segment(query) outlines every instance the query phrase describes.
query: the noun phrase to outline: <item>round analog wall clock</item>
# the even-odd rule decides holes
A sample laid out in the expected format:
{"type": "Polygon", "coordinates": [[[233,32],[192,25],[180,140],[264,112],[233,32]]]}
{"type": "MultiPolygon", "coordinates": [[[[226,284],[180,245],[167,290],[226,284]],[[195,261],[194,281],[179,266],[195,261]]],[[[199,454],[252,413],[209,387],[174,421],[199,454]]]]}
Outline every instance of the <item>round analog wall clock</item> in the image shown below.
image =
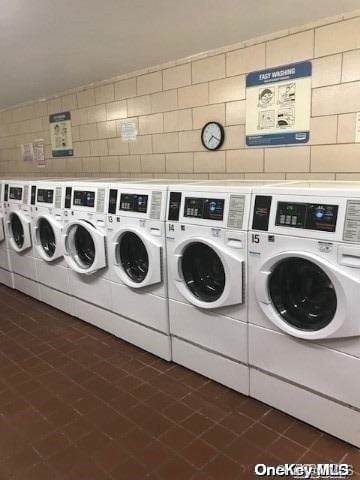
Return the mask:
{"type": "Polygon", "coordinates": [[[204,125],[201,134],[201,140],[204,147],[209,150],[212,151],[219,149],[222,145],[224,141],[225,135],[224,129],[222,125],[217,122],[211,121],[204,125]]]}

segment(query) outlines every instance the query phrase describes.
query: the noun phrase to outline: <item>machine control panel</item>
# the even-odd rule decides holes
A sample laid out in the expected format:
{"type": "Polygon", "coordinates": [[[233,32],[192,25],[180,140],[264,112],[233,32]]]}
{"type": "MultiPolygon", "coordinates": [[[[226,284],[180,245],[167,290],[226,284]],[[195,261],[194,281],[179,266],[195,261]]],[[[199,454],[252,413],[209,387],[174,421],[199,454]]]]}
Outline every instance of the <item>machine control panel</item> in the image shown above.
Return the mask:
{"type": "Polygon", "coordinates": [[[22,199],[22,195],[23,189],[22,187],[10,187],[9,192],[9,199],[12,200],[20,200],[22,199]]]}
{"type": "Polygon", "coordinates": [[[255,199],[254,211],[253,218],[252,229],[257,230],[268,231],[270,213],[272,200],[272,196],[267,196],[257,195],[255,199]]]}
{"type": "Polygon", "coordinates": [[[95,191],[82,191],[74,190],[73,197],[73,206],[78,206],[90,208],[94,208],[95,204],[95,191]]]}
{"type": "Polygon", "coordinates": [[[136,194],[122,193],[120,199],[120,210],[141,213],[147,213],[148,199],[148,195],[140,195],[136,194]]]}
{"type": "Polygon", "coordinates": [[[115,189],[110,189],[109,196],[108,213],[111,214],[116,214],[117,199],[118,195],[118,191],[115,189]]]}
{"type": "Polygon", "coordinates": [[[184,216],[186,217],[199,218],[204,219],[222,221],[224,216],[224,211],[225,199],[205,198],[185,197],[184,216]]]}
{"type": "Polygon", "coordinates": [[[36,185],[32,185],[31,188],[31,205],[35,205],[36,201],[36,185]]]}
{"type": "Polygon", "coordinates": [[[4,193],[4,201],[6,202],[8,201],[9,185],[10,184],[5,184],[4,193]]]}
{"type": "Polygon", "coordinates": [[[54,198],[54,190],[52,189],[38,189],[37,192],[37,202],[42,203],[53,204],[54,198]]]}
{"type": "Polygon", "coordinates": [[[305,229],[328,232],[335,232],[338,210],[338,205],[304,203],[282,202],[278,202],[275,224],[277,226],[305,229]]]}
{"type": "Polygon", "coordinates": [[[168,220],[171,221],[179,221],[180,215],[180,211],[182,195],[181,192],[170,192],[169,203],[168,220]]]}

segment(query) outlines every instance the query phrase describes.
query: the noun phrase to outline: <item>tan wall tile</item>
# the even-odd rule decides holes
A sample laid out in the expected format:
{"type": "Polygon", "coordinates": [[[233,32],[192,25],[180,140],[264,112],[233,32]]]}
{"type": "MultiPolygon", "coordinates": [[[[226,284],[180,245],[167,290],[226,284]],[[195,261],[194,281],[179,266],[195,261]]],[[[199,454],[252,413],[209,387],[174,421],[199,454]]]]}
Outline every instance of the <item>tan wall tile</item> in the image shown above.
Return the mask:
{"type": "Polygon", "coordinates": [[[149,115],[140,117],[139,120],[139,134],[142,135],[156,133],[162,133],[164,128],[163,121],[163,116],[162,112],[157,114],[149,115]]]}
{"type": "Polygon", "coordinates": [[[245,147],[245,125],[236,125],[234,126],[230,126],[225,128],[225,139],[224,144],[222,148],[226,150],[240,149],[245,147]]]}
{"type": "Polygon", "coordinates": [[[197,172],[209,173],[212,172],[225,172],[226,163],[225,160],[225,151],[217,151],[215,152],[198,152],[194,153],[194,171],[197,172]]]}
{"type": "Polygon", "coordinates": [[[90,147],[91,155],[94,156],[104,156],[108,155],[108,147],[107,140],[104,139],[100,140],[90,141],[90,147]]]}
{"type": "Polygon", "coordinates": [[[82,109],[72,111],[71,116],[71,121],[72,125],[77,125],[84,124],[88,123],[88,111],[87,107],[82,109]]]}
{"type": "Polygon", "coordinates": [[[112,138],[107,140],[108,144],[108,151],[109,155],[125,155],[129,153],[129,146],[128,142],[124,141],[120,138],[112,138]]]}
{"type": "Polygon", "coordinates": [[[90,140],[97,139],[98,137],[97,127],[96,124],[85,124],[87,125],[83,125],[79,126],[79,140],[90,140]]]}
{"type": "Polygon", "coordinates": [[[148,173],[151,172],[164,172],[165,170],[165,155],[163,154],[154,154],[150,155],[141,155],[141,168],[142,172],[148,173]]]}
{"type": "Polygon", "coordinates": [[[208,103],[209,99],[209,95],[208,91],[209,89],[207,83],[203,84],[195,85],[178,89],[178,98],[179,108],[186,108],[209,104],[208,103]]]}
{"type": "Polygon", "coordinates": [[[245,76],[241,76],[233,77],[214,81],[209,83],[209,102],[212,103],[228,102],[230,101],[244,99],[245,97],[245,76]]]}
{"type": "Polygon", "coordinates": [[[88,108],[88,112],[87,114],[89,123],[101,122],[106,120],[106,114],[105,105],[97,105],[88,108]]]}
{"type": "Polygon", "coordinates": [[[133,98],[129,98],[127,101],[127,107],[128,115],[129,117],[141,115],[145,115],[151,113],[151,103],[149,94],[144,96],[133,98]]]}
{"type": "Polygon", "coordinates": [[[189,85],[191,84],[191,63],[186,63],[188,64],[181,65],[167,69],[163,70],[163,86],[164,90],[172,89],[189,85]]]}
{"type": "Polygon", "coordinates": [[[192,109],[185,109],[183,110],[178,110],[164,113],[164,131],[167,132],[188,130],[192,129],[192,109]]]}
{"type": "Polygon", "coordinates": [[[61,97],[61,107],[62,111],[66,111],[74,109],[78,108],[77,107],[77,101],[76,94],[71,94],[61,97]]]}
{"type": "Polygon", "coordinates": [[[227,75],[230,76],[237,75],[265,68],[265,43],[260,43],[262,44],[255,45],[237,50],[227,53],[226,58],[227,75]]]}
{"type": "Polygon", "coordinates": [[[205,180],[209,179],[209,174],[199,173],[179,173],[178,176],[178,178],[183,179],[192,179],[201,180],[205,180]]]}
{"type": "Polygon", "coordinates": [[[244,179],[244,174],[242,173],[210,173],[209,175],[209,179],[212,180],[224,180],[222,179],[230,180],[234,179],[238,180],[240,179],[244,179]]]}
{"type": "Polygon", "coordinates": [[[79,108],[87,107],[90,106],[95,105],[95,94],[94,89],[86,89],[88,90],[84,90],[77,93],[77,103],[79,108]]]}
{"type": "Polygon", "coordinates": [[[291,180],[335,180],[335,174],[329,173],[287,173],[286,175],[286,179],[291,180]]]}
{"type": "Polygon", "coordinates": [[[79,142],[74,142],[73,147],[74,145],[74,156],[79,157],[85,157],[90,156],[90,143],[87,141],[83,141],[79,142]]]}
{"type": "Polygon", "coordinates": [[[150,135],[145,135],[143,136],[139,136],[135,139],[137,140],[131,141],[129,142],[130,152],[132,154],[146,154],[151,153],[153,152],[152,141],[152,136],[150,135]]]}
{"type": "Polygon", "coordinates": [[[355,18],[349,20],[328,25],[315,30],[315,56],[323,56],[348,50],[360,48],[360,38],[359,34],[360,26],[360,18],[355,18]]]}
{"type": "Polygon", "coordinates": [[[162,90],[162,71],[156,71],[158,72],[151,73],[137,77],[137,95],[143,95],[148,94],[162,90]]]}
{"type": "Polygon", "coordinates": [[[165,133],[163,134],[153,135],[153,149],[154,153],[170,153],[179,151],[179,133],[165,133]]]}
{"type": "Polygon", "coordinates": [[[135,97],[137,93],[136,88],[136,79],[135,77],[133,78],[127,79],[116,82],[114,86],[115,92],[115,100],[120,100],[135,97]]]}
{"type": "Polygon", "coordinates": [[[178,103],[177,90],[168,90],[168,91],[156,93],[151,96],[151,111],[154,113],[160,112],[164,112],[177,109],[178,103]]]}
{"type": "Polygon", "coordinates": [[[170,154],[166,154],[166,172],[192,172],[194,168],[193,161],[193,153],[174,153],[170,154]]]}
{"type": "Polygon", "coordinates": [[[331,116],[319,117],[315,117],[311,119],[310,126],[310,143],[314,145],[319,144],[327,144],[336,143],[337,133],[337,128],[338,120],[336,114],[331,116]]]}
{"type": "MultiPolygon", "coordinates": [[[[47,103],[47,112],[49,115],[60,112],[62,108],[61,103],[61,98],[56,98],[49,100],[45,103],[47,103]]],[[[24,119],[28,117],[26,114],[24,115],[25,112],[23,108],[21,111],[21,119],[24,119]]]]}
{"type": "Polygon", "coordinates": [[[360,80],[360,50],[357,50],[344,53],[343,59],[342,81],[345,82],[360,80]]]}
{"type": "Polygon", "coordinates": [[[122,156],[119,158],[120,166],[120,171],[125,172],[141,172],[141,166],[140,155],[129,155],[127,156],[122,156]]]}
{"type": "Polygon", "coordinates": [[[100,170],[100,161],[98,157],[86,157],[82,159],[82,170],[85,172],[99,172],[100,170]]]}
{"type": "Polygon", "coordinates": [[[341,113],[346,113],[360,110],[360,82],[356,82],[352,83],[347,83],[333,86],[325,87],[313,90],[312,109],[312,115],[317,116],[341,113]]]}
{"type": "Polygon", "coordinates": [[[360,181],[360,173],[338,173],[334,174],[336,180],[341,181],[360,181]]]}
{"type": "Polygon", "coordinates": [[[77,158],[71,157],[73,158],[67,158],[66,161],[66,174],[69,175],[69,174],[74,173],[81,172],[82,170],[82,158],[77,158]]]}
{"type": "Polygon", "coordinates": [[[360,152],[360,144],[343,144],[339,145],[335,145],[313,146],[311,150],[311,172],[337,172],[341,173],[348,172],[360,172],[360,164],[359,160],[360,152]]]}
{"type": "Polygon", "coordinates": [[[97,128],[98,138],[111,138],[116,136],[116,122],[114,121],[106,121],[97,124],[97,128]]]}
{"type": "MultiPolygon", "coordinates": [[[[355,140],[355,131],[356,113],[350,113],[348,114],[338,115],[338,132],[337,143],[353,143],[355,140]]],[[[335,143],[337,142],[332,142],[335,143]]]]}
{"type": "Polygon", "coordinates": [[[190,131],[179,132],[179,151],[184,152],[199,151],[203,151],[204,148],[201,142],[201,130],[194,130],[190,131]]]}
{"type": "Polygon", "coordinates": [[[99,86],[100,87],[95,88],[95,100],[96,104],[106,103],[114,101],[114,84],[111,83],[111,84],[99,86]]]}
{"type": "Polygon", "coordinates": [[[341,79],[342,60],[341,55],[334,55],[325,57],[322,58],[314,59],[312,63],[312,88],[323,86],[339,83],[341,79]]]}
{"type": "Polygon", "coordinates": [[[284,173],[245,173],[243,177],[247,180],[282,180],[286,179],[286,174],[284,173]]]}
{"type": "Polygon", "coordinates": [[[118,101],[107,104],[106,105],[106,119],[109,120],[115,120],[121,118],[126,118],[127,116],[127,102],[124,100],[120,101],[118,101]]]}
{"type": "Polygon", "coordinates": [[[255,149],[231,150],[226,152],[226,172],[262,172],[264,168],[264,149],[255,149]]]}
{"type": "Polygon", "coordinates": [[[298,61],[310,59],[313,57],[314,39],[314,34],[313,30],[303,32],[267,42],[267,60],[266,62],[267,66],[276,66],[298,61]]]}
{"type": "Polygon", "coordinates": [[[219,55],[192,62],[192,83],[199,83],[221,78],[225,78],[225,55],[219,55]]]}
{"type": "Polygon", "coordinates": [[[103,172],[118,172],[120,168],[119,163],[119,157],[115,156],[105,156],[100,158],[100,171],[103,172]]]}
{"type": "Polygon", "coordinates": [[[207,122],[212,121],[216,121],[222,124],[226,123],[225,122],[225,104],[216,104],[208,106],[193,108],[193,128],[198,129],[202,128],[207,122]]]}
{"type": "Polygon", "coordinates": [[[310,147],[306,146],[298,146],[294,147],[269,148],[265,150],[265,172],[308,172],[310,169],[310,147]]]}

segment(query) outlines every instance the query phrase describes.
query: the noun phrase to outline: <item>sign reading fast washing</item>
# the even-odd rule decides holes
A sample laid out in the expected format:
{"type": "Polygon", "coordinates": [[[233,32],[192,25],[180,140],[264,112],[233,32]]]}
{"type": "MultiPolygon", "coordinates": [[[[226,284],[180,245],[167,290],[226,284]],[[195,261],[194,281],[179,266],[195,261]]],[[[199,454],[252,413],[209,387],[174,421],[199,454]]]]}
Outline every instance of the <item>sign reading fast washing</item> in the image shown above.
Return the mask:
{"type": "Polygon", "coordinates": [[[249,73],[246,78],[246,145],[251,146],[257,146],[291,144],[299,144],[309,142],[311,105],[311,85],[312,65],[310,60],[274,68],[249,73]]]}

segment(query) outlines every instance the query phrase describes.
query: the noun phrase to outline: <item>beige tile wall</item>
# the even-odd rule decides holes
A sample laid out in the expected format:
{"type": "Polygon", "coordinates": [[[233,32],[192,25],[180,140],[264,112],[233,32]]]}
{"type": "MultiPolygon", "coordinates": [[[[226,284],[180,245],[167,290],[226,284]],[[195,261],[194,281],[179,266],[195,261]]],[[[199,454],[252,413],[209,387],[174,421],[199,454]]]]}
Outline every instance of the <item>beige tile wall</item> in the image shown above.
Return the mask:
{"type": "Polygon", "coordinates": [[[46,100],[16,107],[0,112],[0,175],[35,174],[61,176],[93,175],[196,178],[316,178],[356,179],[360,176],[360,144],[355,144],[355,112],[360,111],[360,12],[327,20],[238,45],[207,53],[192,59],[185,59],[102,84],[87,87],[46,100]],[[245,143],[245,76],[249,71],[312,58],[313,63],[311,136],[309,145],[266,148],[246,148],[245,143]],[[71,158],[50,158],[48,114],[71,110],[75,156],[71,158]],[[201,146],[200,135],[202,125],[211,120],[218,120],[225,125],[226,139],[221,151],[209,153],[201,146]],[[42,137],[46,143],[47,165],[44,170],[20,160],[20,144],[29,142],[42,137]],[[137,140],[126,142],[120,138],[121,123],[130,118],[135,121],[138,129],[137,140]]]}

